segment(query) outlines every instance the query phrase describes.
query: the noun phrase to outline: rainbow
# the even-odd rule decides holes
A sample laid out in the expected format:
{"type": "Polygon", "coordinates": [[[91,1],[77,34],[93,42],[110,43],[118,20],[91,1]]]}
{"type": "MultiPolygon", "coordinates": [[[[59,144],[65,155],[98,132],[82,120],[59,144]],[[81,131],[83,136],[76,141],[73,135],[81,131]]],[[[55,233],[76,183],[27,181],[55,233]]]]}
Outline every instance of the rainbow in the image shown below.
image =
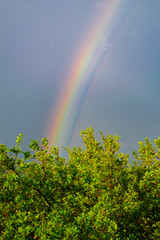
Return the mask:
{"type": "Polygon", "coordinates": [[[72,61],[70,70],[65,82],[64,90],[60,95],[56,108],[51,118],[51,123],[49,126],[48,133],[47,135],[51,145],[56,145],[60,146],[64,132],[68,141],[70,138],[74,129],[74,126],[79,114],[79,109],[81,105],[81,101],[83,97],[83,93],[77,106],[76,106],[75,102],[76,98],[81,88],[82,92],[83,92],[91,82],[91,77],[99,61],[103,54],[106,49],[106,44],[111,36],[111,29],[112,23],[121,4],[123,0],[111,0],[107,1],[101,2],[103,5],[99,13],[95,23],[91,27],[89,32],[75,55],[72,61]],[[69,117],[73,111],[72,117],[69,117]],[[75,109],[75,111],[72,110],[75,109]]]}

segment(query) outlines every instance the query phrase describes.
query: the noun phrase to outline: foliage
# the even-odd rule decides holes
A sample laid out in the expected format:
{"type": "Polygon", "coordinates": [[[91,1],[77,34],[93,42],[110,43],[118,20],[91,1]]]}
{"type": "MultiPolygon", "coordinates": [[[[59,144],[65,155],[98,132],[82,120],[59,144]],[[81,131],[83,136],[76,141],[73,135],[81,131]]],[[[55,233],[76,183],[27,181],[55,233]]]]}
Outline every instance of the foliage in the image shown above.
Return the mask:
{"type": "Polygon", "coordinates": [[[160,138],[154,141],[155,146],[146,138],[145,143],[139,142],[140,147],[138,153],[133,152],[136,161],[129,165],[129,154],[124,154],[119,152],[120,146],[118,136],[107,135],[105,138],[101,131],[101,143],[95,139],[93,130],[91,127],[84,131],[80,132],[84,143],[84,148],[75,148],[71,149],[67,148],[69,159],[67,163],[59,154],[59,149],[54,147],[48,148],[48,141],[45,137],[40,141],[32,140],[29,146],[29,150],[24,152],[21,149],[22,133],[17,137],[16,146],[10,149],[3,144],[0,145],[0,239],[14,239],[19,240],[28,239],[40,239],[44,240],[53,239],[75,239],[79,240],[92,239],[107,239],[112,240],[129,239],[160,239],[160,138]]]}

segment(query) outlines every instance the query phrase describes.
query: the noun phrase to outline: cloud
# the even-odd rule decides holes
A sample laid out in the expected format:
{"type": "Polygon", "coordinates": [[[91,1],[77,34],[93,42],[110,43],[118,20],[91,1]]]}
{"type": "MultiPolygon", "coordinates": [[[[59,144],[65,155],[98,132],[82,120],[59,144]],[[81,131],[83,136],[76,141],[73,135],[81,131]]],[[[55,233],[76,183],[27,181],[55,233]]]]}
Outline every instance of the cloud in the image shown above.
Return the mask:
{"type": "Polygon", "coordinates": [[[99,48],[100,51],[103,52],[101,51],[105,51],[109,48],[112,47],[112,44],[111,44],[107,42],[104,41],[100,43],[98,48],[99,48]]]}

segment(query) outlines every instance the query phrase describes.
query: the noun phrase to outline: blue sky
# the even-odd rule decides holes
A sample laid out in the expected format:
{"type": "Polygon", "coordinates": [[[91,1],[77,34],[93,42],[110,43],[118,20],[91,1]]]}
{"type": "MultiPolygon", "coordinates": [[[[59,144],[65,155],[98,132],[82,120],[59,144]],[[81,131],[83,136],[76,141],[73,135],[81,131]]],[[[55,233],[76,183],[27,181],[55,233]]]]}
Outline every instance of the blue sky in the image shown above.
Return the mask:
{"type": "MultiPolygon", "coordinates": [[[[26,143],[28,144],[31,139],[39,139],[45,136],[48,123],[58,101],[58,97],[64,86],[64,82],[70,66],[73,57],[86,35],[90,30],[92,21],[96,21],[96,12],[100,5],[109,0],[78,0],[0,0],[0,142],[4,143],[10,146],[14,145],[16,136],[20,133],[24,133],[26,143]]],[[[118,134],[121,136],[122,150],[129,153],[137,147],[137,143],[147,137],[151,140],[160,136],[160,113],[159,109],[160,103],[160,23],[159,19],[160,5],[160,0],[133,0],[121,0],[121,12],[117,12],[119,30],[114,27],[113,31],[117,31],[117,35],[115,40],[108,43],[109,48],[109,52],[104,53],[88,91],[69,143],[62,140],[62,145],[78,146],[81,142],[79,135],[80,130],[85,129],[89,126],[92,125],[96,133],[100,130],[107,134],[118,134]],[[132,4],[133,9],[129,9],[132,4]]]]}

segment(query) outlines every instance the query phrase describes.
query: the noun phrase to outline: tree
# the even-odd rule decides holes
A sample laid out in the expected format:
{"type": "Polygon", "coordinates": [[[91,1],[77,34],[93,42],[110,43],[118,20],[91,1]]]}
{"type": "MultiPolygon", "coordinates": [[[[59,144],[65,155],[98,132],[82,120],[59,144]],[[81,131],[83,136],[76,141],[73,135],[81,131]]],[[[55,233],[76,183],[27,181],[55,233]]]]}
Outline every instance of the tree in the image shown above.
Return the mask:
{"type": "Polygon", "coordinates": [[[45,137],[40,141],[31,141],[28,151],[23,152],[21,148],[22,134],[17,137],[17,142],[16,146],[10,149],[3,144],[0,145],[0,180],[1,184],[0,195],[0,239],[64,239],[118,239],[142,239],[160,239],[160,138],[154,141],[154,147],[148,139],[145,139],[145,143],[140,142],[140,147],[138,153],[133,152],[136,161],[129,165],[129,154],[124,154],[120,152],[119,136],[104,135],[101,131],[101,142],[95,139],[93,130],[91,127],[84,131],[80,132],[84,143],[84,148],[67,148],[69,159],[67,163],[59,154],[59,148],[52,147],[48,150],[48,141],[45,137]]]}

